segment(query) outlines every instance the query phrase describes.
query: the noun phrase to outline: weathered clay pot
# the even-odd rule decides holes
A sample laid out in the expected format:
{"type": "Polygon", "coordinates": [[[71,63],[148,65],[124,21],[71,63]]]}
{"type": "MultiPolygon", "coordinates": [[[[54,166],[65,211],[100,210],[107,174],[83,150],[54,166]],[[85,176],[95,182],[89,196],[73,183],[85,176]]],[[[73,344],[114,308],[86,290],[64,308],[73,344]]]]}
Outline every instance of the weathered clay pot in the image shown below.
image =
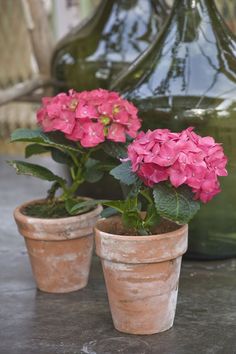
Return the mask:
{"type": "Polygon", "coordinates": [[[97,222],[95,229],[95,233],[96,253],[101,259],[114,326],[118,331],[134,334],[152,334],[164,331],[172,327],[175,315],[178,290],[178,286],[182,256],[185,252],[187,248],[188,226],[185,225],[181,227],[176,225],[176,230],[168,233],[146,236],[126,236],[113,234],[109,231],[114,229],[114,224],[120,224],[120,217],[113,217],[108,219],[102,219],[97,222]]]}
{"type": "Polygon", "coordinates": [[[101,205],[87,213],[71,217],[55,219],[44,219],[27,216],[22,213],[23,209],[30,204],[39,201],[31,201],[16,208],[14,212],[14,217],[18,227],[19,232],[24,236],[33,272],[36,282],[38,288],[43,291],[53,293],[64,293],[74,291],[82,288],[87,285],[93,249],[93,228],[97,220],[102,209],[101,205]]]}

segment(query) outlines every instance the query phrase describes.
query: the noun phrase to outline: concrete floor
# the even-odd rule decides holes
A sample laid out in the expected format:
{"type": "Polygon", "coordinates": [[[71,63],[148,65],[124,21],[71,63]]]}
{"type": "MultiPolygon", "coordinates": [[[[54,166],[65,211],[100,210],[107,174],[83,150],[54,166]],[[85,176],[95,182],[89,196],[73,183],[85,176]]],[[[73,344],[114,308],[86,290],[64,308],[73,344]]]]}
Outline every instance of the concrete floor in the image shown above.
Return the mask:
{"type": "Polygon", "coordinates": [[[0,312],[0,354],[132,354],[236,354],[236,259],[218,262],[194,262],[184,261],[182,268],[176,318],[174,326],[171,330],[160,334],[148,336],[140,336],[126,335],[118,332],[113,327],[107,300],[103,277],[98,259],[94,256],[90,278],[88,287],[80,291],[64,295],[58,295],[48,294],[38,291],[35,287],[23,240],[18,234],[12,215],[13,208],[24,201],[45,195],[45,183],[31,178],[16,176],[13,170],[4,163],[5,157],[0,157],[0,312]]]}

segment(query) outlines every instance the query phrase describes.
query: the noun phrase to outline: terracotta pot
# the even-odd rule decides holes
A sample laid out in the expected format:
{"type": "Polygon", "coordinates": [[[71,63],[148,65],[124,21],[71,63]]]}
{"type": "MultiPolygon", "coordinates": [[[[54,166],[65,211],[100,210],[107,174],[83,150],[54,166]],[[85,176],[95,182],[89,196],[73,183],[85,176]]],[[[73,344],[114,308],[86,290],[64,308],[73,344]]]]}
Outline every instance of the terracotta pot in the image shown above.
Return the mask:
{"type": "Polygon", "coordinates": [[[178,290],[178,286],[182,256],[185,252],[187,248],[188,225],[180,226],[176,225],[176,230],[168,233],[146,236],[126,236],[113,234],[109,231],[114,229],[114,225],[118,225],[119,230],[120,217],[112,217],[98,221],[95,228],[95,233],[96,253],[101,258],[103,269],[114,326],[118,331],[134,334],[152,334],[164,331],[172,327],[175,315],[178,290]]]}
{"type": "Polygon", "coordinates": [[[93,249],[93,228],[97,220],[102,209],[101,205],[87,213],[80,215],[66,218],[48,219],[37,218],[24,215],[22,211],[25,207],[38,201],[35,200],[24,204],[16,208],[14,212],[14,217],[18,227],[19,232],[24,236],[33,272],[36,282],[38,288],[43,291],[53,293],[64,293],[74,291],[82,288],[87,285],[93,249]]]}

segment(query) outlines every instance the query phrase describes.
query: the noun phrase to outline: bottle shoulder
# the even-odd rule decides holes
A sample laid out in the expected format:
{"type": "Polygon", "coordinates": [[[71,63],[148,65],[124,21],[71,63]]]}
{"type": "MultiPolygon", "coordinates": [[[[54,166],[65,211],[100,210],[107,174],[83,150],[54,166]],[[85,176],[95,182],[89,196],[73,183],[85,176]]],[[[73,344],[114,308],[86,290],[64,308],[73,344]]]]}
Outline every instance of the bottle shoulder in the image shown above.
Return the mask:
{"type": "Polygon", "coordinates": [[[197,102],[203,103],[202,97],[212,99],[212,102],[219,98],[224,100],[231,99],[236,99],[236,56],[234,50],[236,43],[233,37],[226,31],[222,31],[216,28],[217,23],[212,23],[207,19],[203,19],[194,25],[189,27],[190,33],[185,29],[183,24],[172,18],[169,22],[149,53],[134,64],[132,69],[114,88],[120,91],[128,98],[134,100],[147,100],[152,101],[156,98],[167,97],[198,97],[197,102]]]}
{"type": "Polygon", "coordinates": [[[77,31],[70,34],[55,48],[55,52],[53,58],[53,62],[58,60],[58,56],[60,59],[68,53],[70,57],[88,57],[89,61],[106,59],[112,61],[119,61],[130,62],[136,58],[153,40],[158,30],[158,18],[153,10],[152,1],[137,0],[129,3],[133,5],[127,5],[127,1],[113,1],[108,4],[109,6],[105,7],[100,15],[95,14],[95,23],[93,20],[78,28],[77,31]]]}

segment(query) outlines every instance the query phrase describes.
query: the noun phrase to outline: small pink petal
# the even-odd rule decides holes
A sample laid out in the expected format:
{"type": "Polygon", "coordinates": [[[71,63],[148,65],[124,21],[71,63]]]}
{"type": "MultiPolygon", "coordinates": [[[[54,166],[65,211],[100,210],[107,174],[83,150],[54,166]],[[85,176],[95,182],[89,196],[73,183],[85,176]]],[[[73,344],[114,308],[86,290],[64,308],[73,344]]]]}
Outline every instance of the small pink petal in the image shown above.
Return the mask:
{"type": "Polygon", "coordinates": [[[125,128],[121,125],[117,123],[113,123],[110,127],[108,131],[107,139],[117,142],[124,142],[126,141],[125,128]]]}

